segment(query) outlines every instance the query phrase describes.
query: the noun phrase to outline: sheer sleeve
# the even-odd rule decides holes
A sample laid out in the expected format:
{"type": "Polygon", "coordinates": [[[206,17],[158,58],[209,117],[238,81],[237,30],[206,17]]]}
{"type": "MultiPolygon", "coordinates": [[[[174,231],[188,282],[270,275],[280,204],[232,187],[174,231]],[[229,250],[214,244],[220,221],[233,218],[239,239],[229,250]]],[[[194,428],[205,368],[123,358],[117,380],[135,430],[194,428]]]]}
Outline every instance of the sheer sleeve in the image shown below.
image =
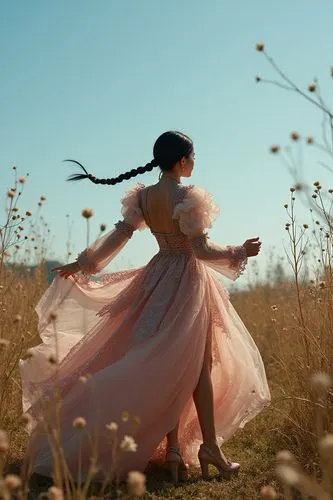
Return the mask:
{"type": "Polygon", "coordinates": [[[236,280],[244,270],[247,262],[247,256],[246,251],[243,245],[235,246],[221,246],[213,242],[208,242],[209,238],[207,232],[212,226],[213,222],[220,213],[220,209],[213,199],[212,195],[202,188],[193,186],[189,186],[182,200],[174,206],[173,218],[178,220],[180,230],[189,237],[193,249],[197,258],[205,261],[208,266],[232,280],[236,280]]]}
{"type": "Polygon", "coordinates": [[[127,190],[121,199],[123,220],[119,220],[115,225],[114,229],[102,237],[98,238],[92,245],[87,248],[79,255],[77,260],[82,272],[88,274],[94,274],[100,271],[111,262],[127,243],[132,236],[135,230],[142,230],[147,227],[140,207],[140,196],[139,191],[145,187],[143,184],[139,183],[129,190],[127,190]]]}
{"type": "Polygon", "coordinates": [[[135,230],[139,230],[141,231],[147,228],[147,225],[144,218],[140,203],[140,191],[145,188],[145,184],[139,183],[132,188],[126,191],[124,195],[121,199],[122,208],[121,212],[124,218],[124,221],[134,227],[135,230]]]}

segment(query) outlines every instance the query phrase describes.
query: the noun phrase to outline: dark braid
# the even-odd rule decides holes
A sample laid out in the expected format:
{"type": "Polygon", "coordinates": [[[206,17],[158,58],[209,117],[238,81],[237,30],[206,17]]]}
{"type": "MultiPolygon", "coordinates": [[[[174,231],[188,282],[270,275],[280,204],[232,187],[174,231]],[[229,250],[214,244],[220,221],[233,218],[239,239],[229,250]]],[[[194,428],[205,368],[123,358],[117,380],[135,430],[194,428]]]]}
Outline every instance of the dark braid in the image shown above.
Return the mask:
{"type": "Polygon", "coordinates": [[[70,175],[67,180],[72,181],[87,179],[96,184],[110,185],[114,185],[123,181],[152,170],[158,165],[163,172],[171,171],[173,167],[180,159],[184,157],[188,158],[193,151],[193,141],[186,135],[177,131],[169,131],[162,134],[156,141],[154,145],[153,152],[154,159],[145,165],[131,170],[113,178],[100,179],[88,173],[84,166],[82,164],[75,160],[68,159],[63,161],[69,161],[75,163],[82,169],[84,173],[74,174],[70,175]]]}
{"type": "Polygon", "coordinates": [[[106,179],[97,178],[91,174],[90,175],[82,164],[75,160],[67,159],[66,161],[72,162],[80,166],[85,173],[86,174],[73,174],[68,177],[67,181],[75,181],[84,179],[88,179],[92,182],[96,184],[109,185],[114,185],[123,181],[144,173],[153,170],[153,168],[158,166],[158,162],[154,159],[143,167],[143,166],[133,169],[118,176],[113,178],[104,178],[106,179]]]}

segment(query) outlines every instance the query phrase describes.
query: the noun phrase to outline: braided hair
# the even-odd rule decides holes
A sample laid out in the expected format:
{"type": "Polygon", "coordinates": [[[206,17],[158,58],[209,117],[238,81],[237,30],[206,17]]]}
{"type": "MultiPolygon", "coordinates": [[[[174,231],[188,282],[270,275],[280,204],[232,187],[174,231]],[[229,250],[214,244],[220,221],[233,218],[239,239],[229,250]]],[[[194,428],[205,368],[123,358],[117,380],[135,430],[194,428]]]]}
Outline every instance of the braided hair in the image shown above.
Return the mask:
{"type": "Polygon", "coordinates": [[[88,179],[95,184],[114,185],[123,181],[152,170],[155,167],[159,166],[162,172],[171,171],[173,167],[182,157],[188,157],[193,151],[193,142],[188,136],[180,132],[174,131],[168,131],[159,136],[154,145],[153,152],[154,159],[145,165],[131,170],[113,178],[98,178],[88,172],[84,166],[76,160],[69,159],[63,160],[77,164],[82,169],[84,173],[79,173],[70,175],[67,180],[70,181],[76,181],[84,179],[88,179]]]}

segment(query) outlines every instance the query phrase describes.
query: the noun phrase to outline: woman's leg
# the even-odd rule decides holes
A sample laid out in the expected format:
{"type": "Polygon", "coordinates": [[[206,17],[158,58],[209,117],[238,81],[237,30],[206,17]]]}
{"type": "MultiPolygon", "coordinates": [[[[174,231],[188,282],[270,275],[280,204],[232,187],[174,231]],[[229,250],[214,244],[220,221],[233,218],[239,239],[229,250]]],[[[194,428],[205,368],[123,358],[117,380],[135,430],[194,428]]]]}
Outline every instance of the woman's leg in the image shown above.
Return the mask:
{"type": "Polygon", "coordinates": [[[201,429],[203,440],[203,447],[200,447],[199,454],[199,458],[202,470],[203,479],[209,476],[208,469],[208,463],[216,466],[223,477],[229,477],[238,471],[240,465],[227,459],[217,443],[214,416],[214,408],[213,389],[211,377],[212,365],[212,332],[210,331],[207,339],[204,356],[204,360],[199,380],[195,390],[193,396],[201,429]]]}
{"type": "MultiPolygon", "coordinates": [[[[214,420],[213,399],[213,389],[211,380],[212,358],[211,350],[212,348],[212,332],[209,328],[205,349],[203,366],[197,386],[193,394],[193,398],[196,406],[199,421],[203,437],[203,442],[209,446],[211,446],[216,443],[216,437],[214,420]]],[[[167,434],[167,446],[179,446],[178,434],[179,422],[178,422],[174,429],[167,434]]]]}
{"type": "Polygon", "coordinates": [[[178,422],[174,429],[167,434],[167,446],[168,448],[172,446],[173,447],[178,447],[179,445],[178,436],[179,420],[178,422]]]}
{"type": "Polygon", "coordinates": [[[197,412],[202,434],[204,444],[210,447],[216,446],[216,435],[214,419],[214,413],[213,390],[211,377],[212,361],[212,332],[209,328],[205,349],[203,365],[199,380],[193,395],[193,397],[197,412]]]}

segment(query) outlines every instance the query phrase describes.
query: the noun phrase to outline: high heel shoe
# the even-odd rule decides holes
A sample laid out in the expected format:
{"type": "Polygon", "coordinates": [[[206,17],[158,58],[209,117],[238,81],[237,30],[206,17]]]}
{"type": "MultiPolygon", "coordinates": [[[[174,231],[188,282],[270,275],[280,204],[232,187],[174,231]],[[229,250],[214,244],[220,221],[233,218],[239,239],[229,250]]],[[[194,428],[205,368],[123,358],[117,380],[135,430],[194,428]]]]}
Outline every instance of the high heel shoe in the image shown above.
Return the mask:
{"type": "Polygon", "coordinates": [[[180,453],[179,447],[173,446],[169,446],[166,451],[166,462],[171,478],[172,484],[178,484],[179,481],[186,481],[188,478],[188,468],[184,462],[180,453]]]}
{"type": "Polygon", "coordinates": [[[201,444],[198,454],[198,458],[201,466],[202,477],[205,481],[209,479],[209,465],[213,465],[219,472],[220,476],[226,479],[230,479],[234,475],[238,473],[240,467],[239,463],[232,462],[226,458],[222,452],[216,444],[215,449],[210,448],[205,444],[201,444]]]}

